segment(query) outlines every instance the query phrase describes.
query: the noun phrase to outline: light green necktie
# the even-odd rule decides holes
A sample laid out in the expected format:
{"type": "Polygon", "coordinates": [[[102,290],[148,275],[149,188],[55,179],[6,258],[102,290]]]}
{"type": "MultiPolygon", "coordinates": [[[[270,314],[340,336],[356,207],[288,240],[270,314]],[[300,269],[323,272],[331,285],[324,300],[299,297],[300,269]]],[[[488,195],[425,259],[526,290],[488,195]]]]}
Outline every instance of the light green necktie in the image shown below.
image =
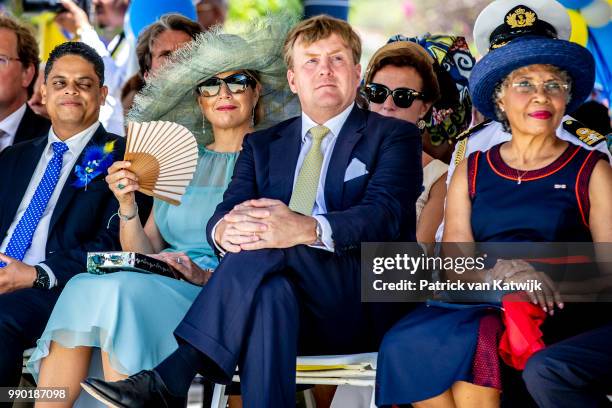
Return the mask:
{"type": "Polygon", "coordinates": [[[321,151],[321,144],[324,137],[329,133],[329,129],[324,126],[316,126],[309,130],[312,140],[311,146],[305,158],[299,173],[289,204],[289,208],[296,212],[306,215],[311,216],[316,197],[323,160],[323,155],[321,151]]]}

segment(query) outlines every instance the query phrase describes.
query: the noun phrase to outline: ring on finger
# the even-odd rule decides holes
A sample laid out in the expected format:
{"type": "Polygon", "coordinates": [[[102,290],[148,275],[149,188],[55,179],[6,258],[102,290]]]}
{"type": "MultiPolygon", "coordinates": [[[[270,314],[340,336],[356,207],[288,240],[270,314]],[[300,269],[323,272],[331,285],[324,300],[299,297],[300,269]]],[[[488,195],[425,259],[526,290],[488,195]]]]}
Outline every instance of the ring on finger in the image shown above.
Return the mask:
{"type": "Polygon", "coordinates": [[[125,188],[127,186],[123,185],[125,184],[119,183],[117,184],[117,188],[121,190],[125,188]]]}
{"type": "Polygon", "coordinates": [[[178,264],[182,264],[182,259],[179,257],[176,258],[176,263],[178,264]]]}

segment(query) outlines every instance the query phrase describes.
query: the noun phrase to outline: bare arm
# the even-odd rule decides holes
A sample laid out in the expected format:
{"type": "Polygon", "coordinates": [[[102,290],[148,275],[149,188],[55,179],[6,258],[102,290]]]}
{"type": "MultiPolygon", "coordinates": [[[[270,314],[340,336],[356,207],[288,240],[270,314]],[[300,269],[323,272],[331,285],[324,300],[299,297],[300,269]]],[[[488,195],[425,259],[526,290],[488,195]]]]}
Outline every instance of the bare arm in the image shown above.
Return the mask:
{"type": "Polygon", "coordinates": [[[156,225],[153,211],[152,210],[144,227],[144,229],[138,216],[128,221],[121,220],[120,227],[120,240],[123,251],[137,252],[147,254],[155,254],[160,252],[164,249],[166,245],[156,225]]]}
{"type": "Polygon", "coordinates": [[[612,254],[609,250],[610,244],[605,245],[601,243],[612,243],[612,213],[609,208],[612,198],[612,169],[606,161],[600,160],[595,166],[591,175],[589,183],[589,199],[590,203],[589,220],[590,229],[595,248],[595,254],[601,273],[597,278],[576,282],[561,282],[559,286],[562,293],[568,293],[579,296],[583,299],[589,295],[597,297],[600,291],[612,288],[612,271],[610,267],[612,263],[612,254]]]}
{"type": "Polygon", "coordinates": [[[121,219],[120,224],[119,231],[121,246],[124,251],[137,252],[148,254],[157,253],[164,249],[165,244],[156,225],[153,210],[151,213],[144,228],[137,214],[137,209],[135,197],[135,191],[139,188],[137,176],[133,172],[129,171],[130,161],[118,161],[109,167],[106,179],[110,189],[118,200],[119,204],[119,211],[123,216],[132,217],[129,221],[121,219]]]}
{"type": "Polygon", "coordinates": [[[444,173],[433,185],[430,190],[429,197],[422,210],[419,218],[416,231],[417,241],[421,243],[433,243],[435,240],[435,235],[438,227],[442,221],[444,213],[444,203],[447,191],[446,184],[446,179],[447,173],[444,173]]]}
{"type": "Polygon", "coordinates": [[[473,242],[474,240],[471,225],[471,213],[472,209],[468,189],[467,165],[468,161],[464,159],[458,166],[453,175],[448,189],[445,216],[445,224],[443,236],[443,242],[473,242]]]}
{"type": "Polygon", "coordinates": [[[610,211],[610,203],[612,203],[612,167],[601,159],[594,167],[589,183],[589,197],[590,203],[589,224],[593,242],[605,242],[612,243],[612,211],[610,211]]]}
{"type": "MultiPolygon", "coordinates": [[[[589,195],[590,205],[589,222],[592,238],[594,243],[612,243],[612,212],[609,207],[612,202],[612,168],[605,160],[600,160],[594,167],[589,183],[589,195]]],[[[612,254],[609,250],[611,244],[605,245],[596,245],[595,246],[597,261],[602,269],[600,269],[602,282],[596,284],[600,288],[612,288],[612,254]]]]}

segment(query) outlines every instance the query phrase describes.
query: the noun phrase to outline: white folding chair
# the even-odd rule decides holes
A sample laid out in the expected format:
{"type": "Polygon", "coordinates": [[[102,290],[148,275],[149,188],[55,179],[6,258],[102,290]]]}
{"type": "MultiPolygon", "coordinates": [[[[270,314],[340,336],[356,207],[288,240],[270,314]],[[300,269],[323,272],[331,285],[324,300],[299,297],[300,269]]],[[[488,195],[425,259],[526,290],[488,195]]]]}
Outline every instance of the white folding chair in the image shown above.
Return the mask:
{"type": "MultiPolygon", "coordinates": [[[[363,354],[297,357],[296,384],[302,384],[315,385],[319,384],[330,385],[349,385],[365,387],[372,387],[372,395],[370,405],[371,408],[376,408],[374,399],[375,395],[374,390],[375,385],[377,353],[361,353],[363,354]]],[[[220,384],[216,384],[214,390],[211,408],[226,408],[228,398],[225,394],[225,386],[220,384]]],[[[239,376],[235,375],[232,381],[239,382],[239,376]]]]}
{"type": "Polygon", "coordinates": [[[29,374],[29,373],[26,368],[26,363],[29,359],[33,352],[34,352],[35,348],[31,348],[24,351],[23,356],[23,362],[22,373],[25,374],[29,374]]]}

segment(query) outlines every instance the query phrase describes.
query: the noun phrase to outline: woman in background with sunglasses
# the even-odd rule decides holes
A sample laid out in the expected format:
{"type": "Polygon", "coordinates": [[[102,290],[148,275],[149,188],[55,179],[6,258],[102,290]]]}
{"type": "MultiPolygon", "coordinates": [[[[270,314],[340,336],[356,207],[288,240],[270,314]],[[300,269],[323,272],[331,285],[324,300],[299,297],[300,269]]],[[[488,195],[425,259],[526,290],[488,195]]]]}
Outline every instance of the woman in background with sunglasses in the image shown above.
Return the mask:
{"type": "MultiPolygon", "coordinates": [[[[119,202],[120,236],[123,250],[154,255],[179,271],[185,280],[176,280],[164,276],[122,272],[105,275],[79,274],[68,283],[56,305],[48,324],[28,365],[41,387],[69,387],[69,400],[52,406],[72,406],[79,394],[81,380],[92,375],[115,381],[157,365],[178,347],[172,332],[218,264],[216,255],[203,236],[206,224],[228,185],[245,136],[257,126],[269,126],[296,113],[294,99],[287,87],[281,49],[290,22],[269,18],[239,36],[209,32],[201,35],[178,54],[169,67],[158,74],[137,97],[129,119],[136,121],[168,120],[182,124],[191,130],[198,139],[200,155],[196,171],[179,207],[155,199],[153,211],[144,227],[139,220],[133,194],[138,188],[138,180],[126,161],[114,162],[106,179],[119,202]],[[97,348],[101,353],[101,370],[98,355],[91,352],[97,348]]],[[[243,242],[251,242],[255,237],[246,235],[243,242]]]]}
{"type": "MultiPolygon", "coordinates": [[[[407,41],[397,41],[384,46],[377,51],[369,62],[365,75],[365,86],[363,91],[369,103],[369,109],[384,116],[396,117],[416,124],[422,131],[426,125],[424,119],[440,96],[439,84],[434,69],[434,60],[426,50],[418,44],[407,41]]],[[[422,160],[423,170],[423,191],[417,201],[417,241],[424,243],[433,243],[436,231],[443,218],[444,204],[446,193],[446,173],[448,166],[444,163],[423,152],[422,160]]]]}

